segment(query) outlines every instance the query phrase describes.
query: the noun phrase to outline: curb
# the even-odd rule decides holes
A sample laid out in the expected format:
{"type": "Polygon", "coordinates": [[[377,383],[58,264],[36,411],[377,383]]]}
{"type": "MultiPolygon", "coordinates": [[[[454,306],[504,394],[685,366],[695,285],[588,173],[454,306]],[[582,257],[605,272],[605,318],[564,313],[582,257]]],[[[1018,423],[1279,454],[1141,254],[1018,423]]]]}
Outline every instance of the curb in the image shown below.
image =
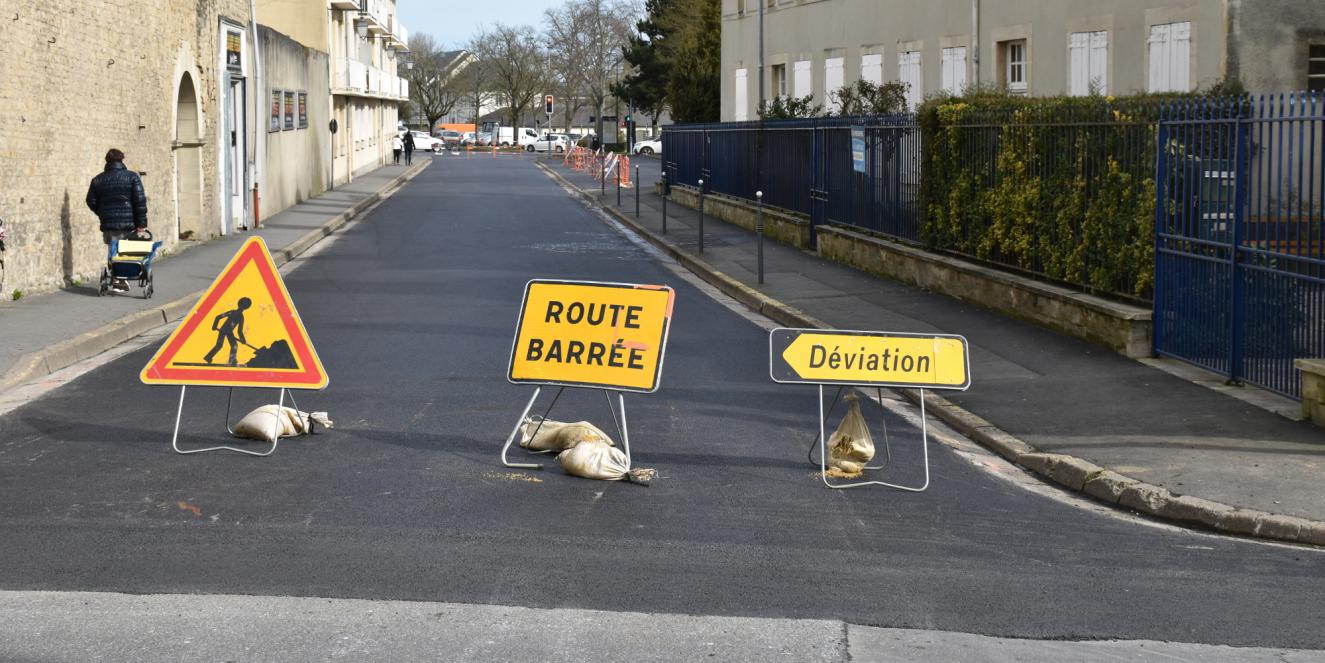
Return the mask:
{"type": "MultiPolygon", "coordinates": [[[[1200,527],[1224,533],[1287,542],[1325,546],[1325,522],[1232,506],[1192,496],[1176,494],[1164,488],[1129,477],[1070,455],[1043,452],[941,396],[931,392],[925,394],[925,409],[954,429],[1002,457],[1050,481],[1108,504],[1178,524],[1200,527]]],[[[670,240],[655,234],[625,214],[586,194],[560,174],[542,164],[536,164],[560,183],[577,192],[581,200],[605,212],[704,280],[743,304],[783,325],[827,329],[832,326],[750,287],[727,275],[702,259],[694,256],[670,240]]],[[[898,389],[912,403],[920,403],[918,390],[898,389]]]]}
{"type": "MultiPolygon", "coordinates": [[[[204,288],[159,306],[126,315],[99,328],[21,356],[0,378],[0,393],[33,379],[45,376],[78,362],[93,357],[152,329],[182,319],[205,292],[204,288]]],[[[273,261],[278,268],[294,259],[325,237],[333,233],[373,205],[390,196],[406,182],[419,175],[432,161],[422,161],[388,183],[383,187],[282,248],[271,251],[273,261]]]]}

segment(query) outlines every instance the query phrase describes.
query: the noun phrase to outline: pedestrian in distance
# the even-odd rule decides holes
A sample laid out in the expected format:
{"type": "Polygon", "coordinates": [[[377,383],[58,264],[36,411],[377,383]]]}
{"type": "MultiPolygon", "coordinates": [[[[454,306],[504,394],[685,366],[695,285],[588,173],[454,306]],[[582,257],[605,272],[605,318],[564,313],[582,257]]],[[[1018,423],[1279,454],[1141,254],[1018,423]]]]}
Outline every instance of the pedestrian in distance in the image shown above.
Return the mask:
{"type": "Polygon", "coordinates": [[[244,311],[250,307],[252,303],[249,297],[241,297],[238,301],[235,309],[221,313],[214,318],[211,328],[218,333],[217,340],[209,352],[204,356],[204,360],[207,364],[211,364],[214,357],[221,349],[224,343],[228,342],[230,347],[228,366],[237,366],[237,353],[239,344],[249,345],[244,335],[244,311]]]}
{"type": "Polygon", "coordinates": [[[398,134],[392,138],[393,160],[393,165],[399,165],[402,151],[404,146],[401,136],[398,134]]]}
{"type": "Polygon", "coordinates": [[[411,131],[405,131],[403,137],[403,142],[405,157],[405,162],[407,166],[412,164],[412,157],[415,147],[414,138],[411,131]]]}
{"type": "MultiPolygon", "coordinates": [[[[109,246],[113,241],[143,231],[147,226],[147,201],[140,175],[124,166],[125,155],[121,150],[112,148],[106,153],[104,171],[92,178],[86,198],[86,205],[98,216],[104,243],[109,246]]],[[[119,292],[127,292],[128,285],[125,279],[117,278],[112,283],[112,289],[119,292]]]]}

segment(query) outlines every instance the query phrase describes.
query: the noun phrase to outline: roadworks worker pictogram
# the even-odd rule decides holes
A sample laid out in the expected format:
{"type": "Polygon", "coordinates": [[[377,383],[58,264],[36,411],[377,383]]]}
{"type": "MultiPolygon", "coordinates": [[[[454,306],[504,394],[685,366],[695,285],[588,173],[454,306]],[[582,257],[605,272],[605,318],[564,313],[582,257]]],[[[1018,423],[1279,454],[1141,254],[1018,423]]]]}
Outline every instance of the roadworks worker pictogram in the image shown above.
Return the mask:
{"type": "Polygon", "coordinates": [[[246,242],[198,303],[164,344],[141,374],[141,380],[150,384],[283,387],[288,388],[320,389],[327,384],[327,377],[282,281],[261,238],[252,238],[246,242]]]}

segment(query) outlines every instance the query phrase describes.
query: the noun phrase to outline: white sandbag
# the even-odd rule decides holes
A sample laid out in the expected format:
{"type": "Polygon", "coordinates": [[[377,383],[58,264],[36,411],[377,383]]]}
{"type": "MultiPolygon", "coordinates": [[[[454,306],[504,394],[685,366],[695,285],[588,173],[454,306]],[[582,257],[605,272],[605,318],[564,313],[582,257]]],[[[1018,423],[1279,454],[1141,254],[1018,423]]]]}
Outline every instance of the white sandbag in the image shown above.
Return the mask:
{"type": "Polygon", "coordinates": [[[273,443],[280,437],[290,437],[310,432],[315,424],[326,428],[333,428],[333,423],[325,412],[302,412],[289,407],[280,408],[273,404],[258,407],[245,416],[233,429],[234,436],[273,443]]]}
{"type": "Polygon", "coordinates": [[[625,453],[603,441],[589,440],[581,442],[560,454],[558,460],[568,474],[591,479],[608,480],[621,480],[627,478],[630,468],[625,453]]]}
{"type": "Polygon", "coordinates": [[[549,420],[542,420],[536,417],[527,417],[521,427],[520,447],[535,451],[563,451],[574,447],[583,442],[590,441],[601,441],[610,446],[615,443],[603,431],[587,421],[568,423],[549,420]]]}
{"type": "Polygon", "coordinates": [[[845,400],[848,406],[847,413],[828,441],[829,452],[827,465],[849,475],[859,475],[874,456],[875,450],[872,438],[860,408],[858,396],[849,393],[845,400]]]}

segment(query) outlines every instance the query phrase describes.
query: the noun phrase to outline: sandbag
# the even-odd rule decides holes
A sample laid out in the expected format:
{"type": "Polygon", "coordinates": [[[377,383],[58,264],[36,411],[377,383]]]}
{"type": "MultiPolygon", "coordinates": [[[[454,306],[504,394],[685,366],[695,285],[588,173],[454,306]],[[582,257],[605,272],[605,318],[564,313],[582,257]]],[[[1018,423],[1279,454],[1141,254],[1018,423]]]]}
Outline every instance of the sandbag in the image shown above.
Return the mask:
{"type": "Polygon", "coordinates": [[[845,399],[848,406],[847,413],[828,441],[828,466],[850,475],[859,475],[875,454],[875,448],[859,404],[859,400],[856,394],[848,394],[845,399]]]}
{"type": "Polygon", "coordinates": [[[626,478],[630,468],[624,452],[599,440],[584,441],[561,453],[557,458],[567,473],[584,478],[606,480],[621,480],[626,478]]]}
{"type": "Polygon", "coordinates": [[[574,447],[583,442],[591,441],[604,442],[610,446],[614,444],[608,435],[591,423],[584,421],[570,423],[546,420],[535,417],[527,417],[521,427],[520,447],[534,451],[560,452],[574,447]]]}
{"type": "Polygon", "coordinates": [[[314,425],[319,425],[325,428],[333,428],[333,423],[325,412],[306,413],[286,406],[278,410],[279,405],[271,404],[258,407],[246,415],[233,429],[233,434],[238,437],[274,443],[280,437],[289,437],[311,432],[314,425]]]}

